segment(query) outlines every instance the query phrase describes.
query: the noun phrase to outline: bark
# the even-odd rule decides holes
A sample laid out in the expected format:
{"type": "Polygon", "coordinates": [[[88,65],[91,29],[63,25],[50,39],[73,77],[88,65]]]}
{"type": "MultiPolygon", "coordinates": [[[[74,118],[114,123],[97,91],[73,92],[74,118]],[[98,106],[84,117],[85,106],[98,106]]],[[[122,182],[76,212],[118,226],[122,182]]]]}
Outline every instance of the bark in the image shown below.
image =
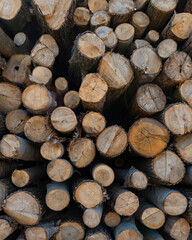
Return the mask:
{"type": "Polygon", "coordinates": [[[32,44],[28,38],[28,36],[23,32],[18,32],[14,37],[14,41],[15,45],[22,48],[23,50],[24,52],[25,50],[25,54],[30,54],[32,48],[32,44]]]}
{"type": "Polygon", "coordinates": [[[184,12],[192,13],[192,1],[190,0],[188,0],[186,5],[184,9],[184,12]]]}
{"type": "MultiPolygon", "coordinates": [[[[192,194],[191,189],[183,188],[179,188],[179,189],[182,193],[187,198],[188,202],[188,206],[186,211],[183,215],[186,220],[191,224],[192,224],[192,194]]],[[[190,183],[189,184],[190,186],[190,183]]]]}
{"type": "Polygon", "coordinates": [[[192,166],[188,166],[187,168],[186,166],[186,172],[184,178],[182,182],[182,184],[189,185],[189,186],[192,185],[192,166]]]}
{"type": "Polygon", "coordinates": [[[0,239],[5,240],[3,239],[7,239],[12,233],[16,231],[18,227],[18,223],[16,221],[5,215],[1,215],[3,216],[0,216],[0,239]]]}
{"type": "Polygon", "coordinates": [[[160,37],[159,32],[158,32],[154,30],[150,30],[145,37],[145,41],[146,40],[153,46],[155,46],[159,40],[160,37]]]}
{"type": "Polygon", "coordinates": [[[182,48],[182,51],[186,52],[192,59],[192,36],[190,37],[189,37],[187,41],[185,43],[182,48]]]}
{"type": "Polygon", "coordinates": [[[5,119],[4,115],[1,113],[0,114],[0,140],[6,132],[5,119]]]}
{"type": "Polygon", "coordinates": [[[143,11],[146,7],[149,1],[150,0],[134,0],[135,6],[135,10],[138,11],[143,11]]]}
{"type": "Polygon", "coordinates": [[[4,201],[8,195],[15,191],[16,191],[16,187],[14,186],[9,178],[3,178],[1,179],[0,180],[0,211],[2,211],[2,206],[4,202],[4,201]]]}
{"type": "Polygon", "coordinates": [[[178,154],[181,158],[186,164],[191,164],[192,162],[192,147],[191,143],[192,139],[192,134],[185,134],[187,135],[176,137],[175,140],[174,145],[176,149],[178,154]]]}
{"type": "Polygon", "coordinates": [[[150,22],[150,20],[148,16],[143,12],[139,11],[140,12],[137,12],[133,14],[131,22],[135,29],[135,38],[141,38],[143,34],[148,26],[150,22]]]}
{"type": "Polygon", "coordinates": [[[141,232],[142,233],[145,240],[151,240],[155,239],[156,240],[164,240],[164,238],[160,235],[158,231],[151,229],[150,229],[146,227],[142,226],[142,228],[140,228],[141,232]]]}
{"type": "Polygon", "coordinates": [[[89,10],[92,12],[90,13],[95,13],[95,12],[103,10],[107,11],[109,6],[108,1],[104,0],[88,0],[88,4],[89,10]]]}
{"type": "Polygon", "coordinates": [[[86,234],[85,239],[86,240],[97,240],[95,239],[104,240],[112,240],[112,237],[109,231],[108,230],[101,226],[98,227],[93,229],[89,229],[86,234]]]}

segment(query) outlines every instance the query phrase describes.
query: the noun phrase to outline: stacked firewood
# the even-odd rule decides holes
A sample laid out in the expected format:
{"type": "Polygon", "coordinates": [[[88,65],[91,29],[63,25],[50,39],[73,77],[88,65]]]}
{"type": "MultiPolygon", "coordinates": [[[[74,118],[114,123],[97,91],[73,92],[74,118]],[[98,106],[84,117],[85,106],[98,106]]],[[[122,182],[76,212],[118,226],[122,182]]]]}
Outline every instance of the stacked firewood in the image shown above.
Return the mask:
{"type": "Polygon", "coordinates": [[[143,240],[157,240],[170,239],[183,240],[192,239],[190,232],[192,221],[192,46],[192,0],[41,0],[0,0],[0,212],[0,240],[8,239],[27,240],[143,240]]]}

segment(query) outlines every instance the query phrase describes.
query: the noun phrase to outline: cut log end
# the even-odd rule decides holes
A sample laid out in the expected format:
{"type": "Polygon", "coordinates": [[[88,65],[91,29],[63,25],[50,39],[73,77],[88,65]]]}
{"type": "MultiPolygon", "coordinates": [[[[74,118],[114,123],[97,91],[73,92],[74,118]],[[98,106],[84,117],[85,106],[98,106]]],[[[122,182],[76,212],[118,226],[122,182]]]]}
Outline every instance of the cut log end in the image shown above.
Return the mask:
{"type": "Polygon", "coordinates": [[[47,85],[46,86],[50,84],[52,79],[52,73],[48,68],[40,66],[37,67],[36,66],[32,72],[32,74],[29,78],[32,83],[36,83],[41,84],[47,85]]]}
{"type": "Polygon", "coordinates": [[[95,12],[92,16],[90,20],[91,29],[93,30],[100,26],[109,26],[111,18],[111,17],[108,13],[108,12],[102,10],[102,11],[95,12]]]}
{"type": "Polygon", "coordinates": [[[17,14],[21,8],[22,4],[22,1],[20,0],[13,1],[9,0],[7,0],[3,2],[1,8],[0,14],[0,18],[4,19],[5,20],[10,20],[14,19],[14,18],[17,14]]]}
{"type": "Polygon", "coordinates": [[[165,222],[165,214],[159,209],[155,207],[150,207],[143,211],[141,218],[142,223],[147,227],[151,229],[158,229],[162,227],[165,222]]]}
{"type": "Polygon", "coordinates": [[[14,170],[14,171],[11,176],[11,179],[14,185],[21,188],[22,187],[26,186],[26,184],[27,186],[30,180],[30,178],[26,171],[20,170],[14,170]]]}
{"type": "Polygon", "coordinates": [[[66,79],[62,77],[60,77],[56,79],[55,82],[55,87],[58,92],[63,94],[67,92],[68,88],[68,83],[66,79]]]}
{"type": "Polygon", "coordinates": [[[179,88],[179,92],[181,96],[182,99],[192,107],[192,89],[191,91],[192,87],[192,80],[186,80],[179,88]]]}
{"type": "Polygon", "coordinates": [[[176,136],[175,142],[176,140],[175,146],[180,157],[187,163],[191,164],[192,162],[192,144],[191,146],[192,138],[192,134],[188,134],[183,136],[177,137],[176,136]]]}
{"type": "Polygon", "coordinates": [[[113,228],[119,225],[121,221],[121,218],[118,213],[111,211],[107,213],[104,217],[104,222],[106,226],[113,228]]]}
{"type": "Polygon", "coordinates": [[[40,149],[40,154],[41,152],[42,157],[48,160],[52,160],[57,159],[62,157],[64,153],[64,146],[59,142],[53,143],[55,142],[46,142],[44,143],[43,143],[40,149]]]}
{"type": "Polygon", "coordinates": [[[88,27],[89,22],[91,17],[90,13],[88,9],[83,7],[77,7],[74,12],[73,17],[74,22],[77,26],[82,27],[88,27]]]}
{"type": "Polygon", "coordinates": [[[88,4],[89,10],[93,13],[103,10],[108,10],[108,2],[105,0],[88,0],[88,4]]]}
{"type": "Polygon", "coordinates": [[[160,58],[165,59],[169,58],[171,55],[177,51],[177,43],[172,39],[166,39],[162,41],[161,41],[158,46],[157,48],[157,52],[160,58]]]}
{"type": "Polygon", "coordinates": [[[79,106],[80,102],[79,93],[75,91],[70,91],[66,93],[64,97],[64,105],[69,108],[73,110],[77,108],[79,106]]]}

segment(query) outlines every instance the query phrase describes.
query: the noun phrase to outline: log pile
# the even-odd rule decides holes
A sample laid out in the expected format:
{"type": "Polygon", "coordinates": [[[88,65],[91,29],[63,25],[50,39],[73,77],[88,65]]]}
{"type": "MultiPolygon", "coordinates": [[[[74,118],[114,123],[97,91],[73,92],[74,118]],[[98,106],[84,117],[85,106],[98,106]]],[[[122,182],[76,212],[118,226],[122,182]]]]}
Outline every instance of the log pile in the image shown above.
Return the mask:
{"type": "Polygon", "coordinates": [[[146,240],[161,240],[165,239],[192,240],[192,139],[192,0],[22,0],[0,0],[0,240],[146,240]]]}

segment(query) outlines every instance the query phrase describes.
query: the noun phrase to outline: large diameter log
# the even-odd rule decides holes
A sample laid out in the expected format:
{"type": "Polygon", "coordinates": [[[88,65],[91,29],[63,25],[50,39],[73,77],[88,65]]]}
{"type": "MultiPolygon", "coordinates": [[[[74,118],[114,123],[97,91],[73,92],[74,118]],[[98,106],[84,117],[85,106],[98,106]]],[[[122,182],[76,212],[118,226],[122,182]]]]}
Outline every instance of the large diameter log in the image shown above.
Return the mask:
{"type": "Polygon", "coordinates": [[[125,217],[120,224],[115,228],[114,232],[115,240],[128,240],[126,239],[135,240],[143,240],[143,236],[142,235],[137,228],[135,224],[134,219],[133,219],[129,217],[125,217]]]}
{"type": "Polygon", "coordinates": [[[93,162],[96,155],[96,152],[95,145],[91,139],[87,138],[79,138],[71,141],[69,146],[68,148],[69,158],[73,165],[78,168],[83,168],[87,166],[93,162]]]}
{"type": "Polygon", "coordinates": [[[188,13],[177,13],[179,14],[174,14],[173,16],[165,28],[162,33],[162,37],[165,39],[166,38],[170,38],[174,39],[177,43],[181,42],[189,37],[192,31],[192,14],[188,13]]]}
{"type": "Polygon", "coordinates": [[[30,161],[37,161],[40,159],[40,155],[38,149],[27,140],[13,134],[7,134],[2,138],[0,146],[0,150],[3,155],[8,158],[21,159],[19,160],[30,161]]]}
{"type": "Polygon", "coordinates": [[[68,90],[68,83],[66,79],[62,77],[60,77],[56,79],[55,82],[55,87],[57,92],[62,94],[64,95],[68,90]]]}
{"type": "Polygon", "coordinates": [[[72,91],[69,91],[65,94],[64,99],[64,105],[69,108],[73,110],[75,110],[79,107],[80,103],[80,99],[79,94],[77,91],[70,90],[72,91]]]}
{"type": "Polygon", "coordinates": [[[29,84],[31,84],[32,82],[32,84],[36,83],[41,84],[47,86],[49,86],[51,82],[52,78],[52,73],[49,68],[47,68],[42,66],[38,66],[34,68],[31,75],[29,77],[29,84]]]}
{"type": "Polygon", "coordinates": [[[182,49],[182,51],[186,52],[192,59],[192,36],[190,36],[183,46],[182,49]]]}
{"type": "Polygon", "coordinates": [[[93,13],[97,12],[98,11],[104,10],[108,10],[108,5],[109,5],[107,1],[105,0],[88,0],[88,4],[89,10],[93,13]]]}
{"type": "Polygon", "coordinates": [[[143,116],[149,116],[157,113],[162,111],[165,107],[166,103],[166,97],[160,87],[154,84],[144,84],[138,88],[136,93],[132,100],[131,107],[130,112],[131,110],[131,115],[135,117],[136,118],[143,116]]]}
{"type": "Polygon", "coordinates": [[[18,223],[16,221],[5,215],[1,216],[0,217],[0,239],[3,240],[8,238],[18,227],[18,223]]]}
{"type": "Polygon", "coordinates": [[[90,12],[87,8],[83,7],[77,7],[74,12],[73,16],[73,20],[75,24],[78,28],[79,31],[87,30],[89,27],[90,20],[91,16],[90,12]]]}
{"type": "Polygon", "coordinates": [[[127,146],[127,134],[126,134],[124,129],[116,125],[114,125],[107,128],[102,132],[101,132],[97,138],[96,143],[97,149],[102,156],[109,158],[113,158],[118,156],[122,154],[125,150],[127,146]]]}
{"type": "Polygon", "coordinates": [[[42,190],[35,188],[27,188],[21,191],[17,191],[8,196],[3,206],[3,211],[12,218],[16,220],[19,224],[26,225],[34,225],[38,224],[40,220],[44,210],[43,208],[44,204],[43,195],[42,190]]]}
{"type": "Polygon", "coordinates": [[[54,160],[62,157],[64,153],[64,148],[63,144],[59,141],[58,140],[55,140],[51,141],[43,143],[40,149],[40,152],[43,158],[49,160],[54,160]]]}
{"type": "MultiPolygon", "coordinates": [[[[4,201],[8,195],[15,191],[16,191],[16,187],[14,186],[9,178],[2,178],[4,179],[0,179],[0,211],[2,211],[2,208],[4,201]]],[[[11,175],[11,172],[10,173],[11,175]]]]}
{"type": "Polygon", "coordinates": [[[179,191],[170,189],[160,186],[154,186],[152,187],[148,187],[143,193],[144,197],[150,202],[151,202],[165,213],[172,216],[177,216],[182,214],[186,211],[188,203],[186,197],[182,194],[179,191]]]}
{"type": "Polygon", "coordinates": [[[90,73],[84,77],[81,85],[79,91],[79,96],[82,102],[84,108],[88,110],[101,111],[103,110],[104,104],[106,99],[106,95],[108,90],[108,85],[98,74],[90,73]]]}
{"type": "Polygon", "coordinates": [[[105,11],[102,10],[102,11],[95,12],[92,16],[90,20],[90,27],[92,31],[93,31],[100,26],[109,26],[110,24],[111,17],[109,13],[105,11]]]}
{"type": "Polygon", "coordinates": [[[165,149],[169,141],[170,136],[168,131],[166,127],[159,122],[151,118],[141,118],[132,125],[129,130],[128,135],[128,141],[132,149],[138,154],[147,158],[154,157],[165,149]]]}
{"type": "Polygon", "coordinates": [[[192,164],[192,135],[190,132],[189,134],[182,136],[176,137],[175,140],[174,147],[175,145],[178,154],[184,162],[188,164],[192,164]]]}
{"type": "Polygon", "coordinates": [[[152,46],[155,46],[156,44],[159,40],[160,36],[159,32],[158,32],[155,30],[150,30],[145,37],[145,40],[149,42],[152,46]]]}
{"type": "Polygon", "coordinates": [[[84,224],[88,227],[90,228],[94,228],[97,227],[100,223],[103,211],[103,206],[102,204],[94,208],[87,208],[84,212],[82,217],[83,219],[84,224]]]}
{"type": "Polygon", "coordinates": [[[107,52],[101,60],[98,68],[98,72],[103,79],[105,80],[108,85],[109,91],[108,90],[107,100],[108,102],[113,101],[120,97],[126,90],[132,82],[134,73],[131,67],[129,60],[123,56],[117,53],[107,52]]]}
{"type": "Polygon", "coordinates": [[[86,234],[85,239],[86,240],[98,240],[96,239],[103,240],[112,240],[112,237],[109,231],[103,227],[101,226],[99,226],[93,229],[89,229],[86,234]]]}
{"type": "Polygon", "coordinates": [[[135,38],[141,38],[146,29],[150,22],[150,20],[148,16],[143,12],[139,11],[139,12],[134,13],[132,17],[132,22],[131,20],[133,27],[134,25],[135,31],[135,38]]]}
{"type": "Polygon", "coordinates": [[[0,178],[2,178],[9,177],[14,170],[15,169],[17,168],[17,165],[15,161],[11,160],[1,160],[0,163],[0,178]]]}
{"type": "Polygon", "coordinates": [[[187,240],[190,233],[190,226],[186,219],[179,217],[168,216],[166,220],[165,224],[163,228],[166,233],[171,237],[176,240],[182,240],[180,239],[187,240]]]}
{"type": "Polygon", "coordinates": [[[9,113],[11,111],[18,109],[21,105],[21,92],[20,88],[15,85],[14,84],[1,82],[0,85],[0,112],[4,113],[5,114],[9,113]]]}
{"type": "Polygon", "coordinates": [[[177,5],[177,0],[164,1],[162,0],[151,0],[149,4],[147,10],[147,15],[148,15],[150,19],[150,23],[149,27],[150,29],[161,30],[162,28],[167,22],[168,21],[177,5]]]}
{"type": "Polygon", "coordinates": [[[172,39],[166,39],[162,41],[158,44],[157,49],[157,54],[158,54],[160,58],[164,60],[170,57],[171,55],[177,51],[177,45],[176,41],[175,41],[172,39]]]}
{"type": "Polygon", "coordinates": [[[190,79],[192,72],[192,64],[191,59],[185,52],[181,52],[177,51],[178,52],[173,53],[166,61],[163,67],[163,69],[162,71],[155,81],[159,84],[161,88],[166,90],[167,89],[175,86],[185,81],[186,80],[190,79]]]}

